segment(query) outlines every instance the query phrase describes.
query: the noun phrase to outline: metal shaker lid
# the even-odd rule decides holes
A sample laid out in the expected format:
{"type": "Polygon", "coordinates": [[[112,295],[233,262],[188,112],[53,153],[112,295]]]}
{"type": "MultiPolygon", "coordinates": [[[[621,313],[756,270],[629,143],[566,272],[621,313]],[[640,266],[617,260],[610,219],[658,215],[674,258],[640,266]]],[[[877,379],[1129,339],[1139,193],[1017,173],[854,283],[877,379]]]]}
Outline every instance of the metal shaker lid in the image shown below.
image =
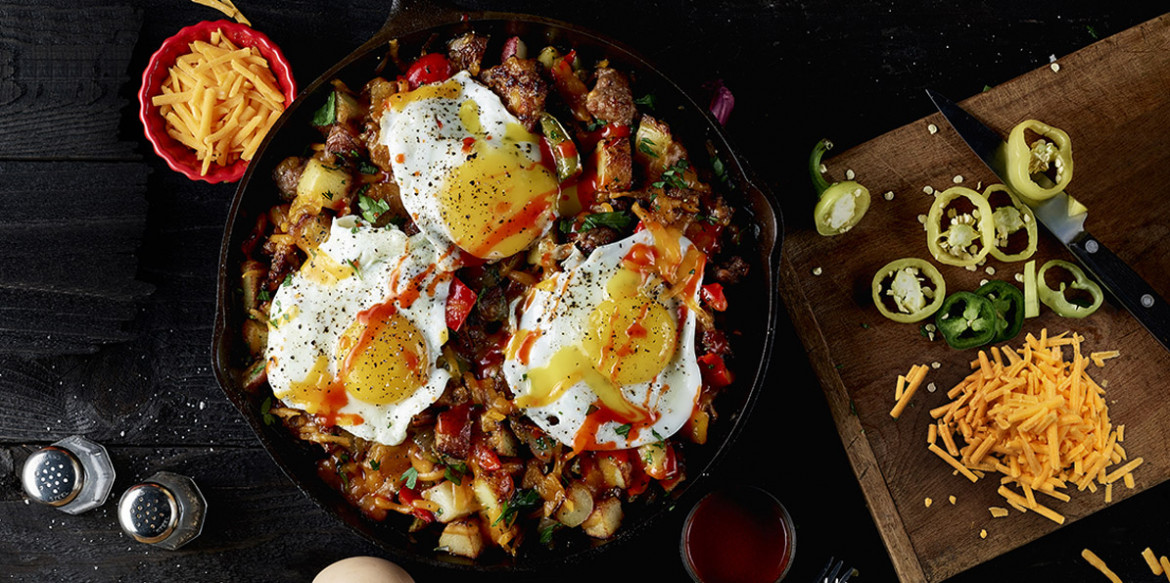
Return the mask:
{"type": "Polygon", "coordinates": [[[69,514],[78,514],[99,507],[107,500],[115,478],[115,472],[107,451],[104,447],[81,436],[71,436],[35,452],[26,460],[22,472],[22,483],[25,493],[31,500],[53,506],[69,514]]]}
{"type": "Polygon", "coordinates": [[[201,533],[206,513],[206,502],[194,481],[189,477],[170,472],[160,471],[124,492],[118,503],[118,518],[123,531],[136,540],[170,550],[175,550],[191,541],[201,533]]]}

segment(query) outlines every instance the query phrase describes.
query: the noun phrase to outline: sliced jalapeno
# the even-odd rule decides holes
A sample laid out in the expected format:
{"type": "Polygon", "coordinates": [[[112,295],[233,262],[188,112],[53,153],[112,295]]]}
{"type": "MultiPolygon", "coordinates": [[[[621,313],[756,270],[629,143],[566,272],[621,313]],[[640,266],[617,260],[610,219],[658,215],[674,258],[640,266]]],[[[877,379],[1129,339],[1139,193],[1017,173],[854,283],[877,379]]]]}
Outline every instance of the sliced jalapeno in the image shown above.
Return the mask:
{"type": "Polygon", "coordinates": [[[1066,132],[1035,120],[1026,120],[1013,128],[1007,141],[1007,181],[1012,190],[1024,197],[1036,201],[1048,199],[1062,191],[1072,179],[1073,171],[1071,140],[1066,132]],[[1028,133],[1035,134],[1038,138],[1028,143],[1028,133]]]}
{"type": "Polygon", "coordinates": [[[962,186],[956,186],[937,194],[928,214],[926,222],[928,248],[935,259],[944,264],[959,266],[973,266],[983,260],[989,252],[994,240],[994,233],[991,207],[980,193],[962,186]],[[950,209],[951,203],[961,199],[967,200],[972,208],[965,210],[950,209]]]}
{"type": "Polygon", "coordinates": [[[1025,310],[1023,293],[1015,286],[1006,282],[997,280],[989,281],[973,293],[990,301],[996,313],[995,334],[991,342],[997,343],[1013,339],[1021,330],[1023,323],[1025,310]]]}
{"type": "Polygon", "coordinates": [[[819,234],[829,236],[845,233],[857,224],[864,216],[870,206],[870,194],[867,188],[854,181],[838,182],[830,185],[823,175],[821,169],[821,160],[826,151],[832,147],[832,142],[823,139],[818,142],[810,156],[809,165],[810,175],[819,200],[814,210],[814,221],[819,234]]]}
{"type": "Polygon", "coordinates": [[[574,143],[561,123],[553,116],[547,112],[542,114],[540,119],[542,130],[552,153],[557,174],[558,180],[563,182],[581,173],[582,169],[580,158],[574,143]]]}
{"type": "Polygon", "coordinates": [[[941,274],[931,263],[919,258],[904,258],[890,262],[877,271],[872,281],[872,297],[876,307],[883,316],[897,322],[906,323],[916,322],[926,318],[935,313],[942,304],[946,294],[945,282],[941,274]]]}
{"type": "Polygon", "coordinates": [[[1000,261],[1009,262],[1026,260],[1032,256],[1036,250],[1038,239],[1037,221],[1031,208],[1023,203],[1004,184],[992,184],[985,189],[983,194],[992,210],[992,219],[994,230],[994,239],[990,246],[990,254],[1000,261]],[[1006,249],[1019,248],[1021,235],[1026,238],[1020,251],[1009,254],[1006,249]]]}
{"type": "Polygon", "coordinates": [[[1060,316],[1071,318],[1083,318],[1095,312],[1102,304],[1104,296],[1100,287],[1093,281],[1087,277],[1080,267],[1064,260],[1050,260],[1041,267],[1037,275],[1037,291],[1039,300],[1060,316]],[[1067,284],[1062,281],[1057,289],[1050,288],[1045,278],[1046,271],[1053,267],[1063,268],[1073,276],[1074,280],[1067,284]],[[1065,294],[1068,289],[1086,291],[1092,299],[1091,303],[1071,299],[1065,294]]]}
{"type": "Polygon", "coordinates": [[[965,349],[981,346],[993,340],[996,334],[996,313],[992,302],[971,292],[960,291],[948,296],[936,316],[936,326],[950,347],[957,349],[965,349]]]}

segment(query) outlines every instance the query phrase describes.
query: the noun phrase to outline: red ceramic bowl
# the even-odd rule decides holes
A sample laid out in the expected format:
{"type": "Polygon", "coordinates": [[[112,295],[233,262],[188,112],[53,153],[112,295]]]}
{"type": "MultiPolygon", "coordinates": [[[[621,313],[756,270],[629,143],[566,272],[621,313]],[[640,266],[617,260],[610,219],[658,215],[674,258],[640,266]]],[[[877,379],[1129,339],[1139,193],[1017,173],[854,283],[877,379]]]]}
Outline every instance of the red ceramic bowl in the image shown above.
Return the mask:
{"type": "Polygon", "coordinates": [[[244,174],[249,161],[241,160],[226,166],[210,165],[207,175],[200,175],[201,164],[194,151],[169,136],[166,131],[166,121],[151,102],[153,96],[161,93],[161,86],[177,58],[190,52],[189,43],[198,40],[207,41],[217,28],[236,45],[256,47],[267,62],[286,99],[286,107],[293,102],[298,91],[289,64],[280,49],[264,34],[236,22],[221,20],[202,22],[184,28],[164,42],[152,56],[143,74],[142,83],[138,96],[140,107],[139,117],[143,124],[146,138],[150,141],[156,153],[166,161],[169,167],[193,180],[203,180],[210,183],[235,182],[244,174]]]}

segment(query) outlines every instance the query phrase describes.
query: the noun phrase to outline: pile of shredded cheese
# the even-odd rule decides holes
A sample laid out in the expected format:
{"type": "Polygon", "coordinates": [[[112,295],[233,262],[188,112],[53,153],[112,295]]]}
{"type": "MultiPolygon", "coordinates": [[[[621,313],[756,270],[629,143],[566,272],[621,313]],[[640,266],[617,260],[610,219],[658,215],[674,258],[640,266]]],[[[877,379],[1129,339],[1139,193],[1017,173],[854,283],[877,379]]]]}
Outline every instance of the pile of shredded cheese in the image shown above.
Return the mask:
{"type": "Polygon", "coordinates": [[[1083,356],[1080,347],[1083,337],[1067,332],[1050,338],[1045,329],[1038,338],[1029,333],[1021,349],[991,347],[990,354],[982,350],[971,364],[974,371],[946,394],[951,402],[930,411],[937,423],[928,427],[928,448],[973,483],[990,471],[1003,474],[998,492],[1013,507],[1022,512],[1032,510],[1060,524],[1065,516],[1037,502],[1035,492],[1066,502],[1071,498],[1060,490],[1071,487],[1096,491],[1098,484],[1105,487],[1106,503],[1112,500],[1112,483],[1124,479],[1127,486],[1133,488],[1132,471],[1142,463],[1140,456],[1130,460],[1123,446],[1124,426],[1112,426],[1103,389],[1085,370],[1092,359],[1099,367],[1105,359],[1119,355],[1114,351],[1083,356]],[[1071,347],[1072,360],[1065,360],[1064,347],[1071,347]],[[959,434],[966,444],[959,448],[953,435],[959,434]]]}
{"type": "Polygon", "coordinates": [[[240,159],[251,160],[261,141],[285,108],[285,98],[269,68],[268,63],[254,47],[238,47],[217,29],[210,37],[210,42],[196,41],[190,43],[191,52],[179,57],[161,88],[161,94],[153,97],[152,102],[166,120],[168,135],[195,151],[198,159],[202,162],[201,174],[206,175],[212,162],[220,166],[230,165],[240,159]]]}

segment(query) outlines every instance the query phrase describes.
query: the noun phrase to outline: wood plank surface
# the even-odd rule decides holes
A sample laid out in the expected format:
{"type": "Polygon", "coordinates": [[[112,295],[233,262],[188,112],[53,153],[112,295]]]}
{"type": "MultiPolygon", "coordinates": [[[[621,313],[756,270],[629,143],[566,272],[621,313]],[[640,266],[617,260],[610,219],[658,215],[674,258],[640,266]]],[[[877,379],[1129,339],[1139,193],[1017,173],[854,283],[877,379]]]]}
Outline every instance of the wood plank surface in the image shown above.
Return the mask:
{"type": "MultiPolygon", "coordinates": [[[[791,229],[786,243],[783,294],[825,390],[840,434],[901,580],[938,582],[1058,529],[1056,524],[1033,513],[992,520],[987,506],[1006,506],[996,492],[997,474],[973,484],[959,476],[924,447],[930,409],[946,403],[945,391],[967,375],[975,351],[957,351],[921,335],[917,324],[897,324],[880,316],[870,300],[870,278],[885,263],[908,255],[930,259],[919,217],[927,212],[933,199],[923,187],[940,191],[959,182],[973,188],[996,180],[937,113],[888,133],[828,160],[829,176],[838,181],[851,169],[875,197],[863,223],[847,234],[826,239],[809,228],[791,229]],[[895,379],[914,363],[940,363],[927,377],[939,391],[920,390],[899,420],[890,417],[895,379]],[[881,195],[893,191],[891,202],[881,195]]],[[[1036,118],[1069,131],[1074,145],[1075,174],[1069,190],[1090,209],[1087,227],[1165,297],[1170,297],[1170,191],[1170,16],[1162,16],[1058,60],[1059,71],[1046,66],[961,102],[970,112],[1003,133],[1023,119],[1036,118]]],[[[1079,321],[1059,318],[1043,307],[1041,317],[1026,321],[1024,333],[1075,331],[1086,337],[1085,351],[1120,349],[1121,357],[1089,371],[1096,380],[1107,382],[1111,421],[1126,426],[1126,448],[1130,456],[1146,459],[1135,473],[1137,488],[1114,487],[1114,504],[1170,478],[1170,411],[1164,395],[1170,376],[1170,355],[1127,313],[1109,301],[1092,317],[1079,321]]],[[[1002,279],[1014,283],[1024,263],[1005,264],[992,259],[975,271],[940,265],[949,292],[975,289],[985,279],[1002,279]]],[[[1105,508],[1103,493],[1073,492],[1072,503],[1053,505],[1072,522],[1105,508]]],[[[1035,259],[1072,258],[1053,237],[1044,232],[1035,259]]]]}

